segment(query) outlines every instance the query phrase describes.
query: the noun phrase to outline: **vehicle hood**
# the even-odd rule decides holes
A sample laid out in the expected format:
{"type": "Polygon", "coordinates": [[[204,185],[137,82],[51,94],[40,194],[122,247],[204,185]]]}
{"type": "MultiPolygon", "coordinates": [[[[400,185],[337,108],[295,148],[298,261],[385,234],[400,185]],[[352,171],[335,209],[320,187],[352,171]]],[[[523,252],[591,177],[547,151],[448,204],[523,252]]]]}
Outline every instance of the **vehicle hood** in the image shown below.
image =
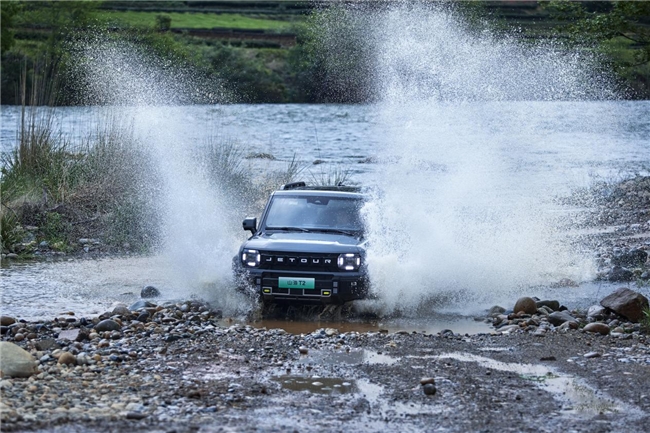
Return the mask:
{"type": "Polygon", "coordinates": [[[317,233],[292,232],[290,233],[265,233],[261,235],[252,237],[242,245],[242,248],[252,249],[266,251],[276,251],[320,253],[336,253],[359,252],[364,250],[363,245],[364,241],[354,237],[341,234],[329,233],[317,233]]]}

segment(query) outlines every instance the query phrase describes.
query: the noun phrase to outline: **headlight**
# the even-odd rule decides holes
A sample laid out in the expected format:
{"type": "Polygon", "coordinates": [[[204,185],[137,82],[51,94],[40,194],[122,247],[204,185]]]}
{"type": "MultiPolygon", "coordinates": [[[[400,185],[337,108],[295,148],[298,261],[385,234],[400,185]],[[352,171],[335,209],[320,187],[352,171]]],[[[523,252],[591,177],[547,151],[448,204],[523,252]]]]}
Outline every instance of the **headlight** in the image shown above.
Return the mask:
{"type": "Polygon", "coordinates": [[[241,258],[242,262],[245,266],[252,267],[258,267],[260,263],[261,257],[259,251],[250,249],[246,249],[242,251],[241,258]]]}
{"type": "Polygon", "coordinates": [[[361,262],[361,258],[359,254],[353,253],[347,253],[339,255],[338,260],[338,267],[341,269],[351,271],[358,270],[360,266],[361,262]]]}

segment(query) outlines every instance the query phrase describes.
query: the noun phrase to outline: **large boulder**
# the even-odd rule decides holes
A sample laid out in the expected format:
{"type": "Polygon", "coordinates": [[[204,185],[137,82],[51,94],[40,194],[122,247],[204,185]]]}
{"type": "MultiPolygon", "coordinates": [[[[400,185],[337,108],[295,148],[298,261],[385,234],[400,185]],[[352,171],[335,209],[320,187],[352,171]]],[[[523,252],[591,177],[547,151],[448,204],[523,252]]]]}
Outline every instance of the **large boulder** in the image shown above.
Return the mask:
{"type": "Polygon", "coordinates": [[[37,366],[35,360],[28,352],[11,342],[0,342],[0,375],[3,377],[29,377],[37,372],[37,366]]]}
{"type": "Polygon", "coordinates": [[[648,308],[649,304],[648,300],[644,295],[627,288],[623,287],[618,289],[600,301],[601,305],[611,310],[633,322],[639,322],[643,316],[643,309],[648,308]]]}
{"type": "Polygon", "coordinates": [[[537,308],[536,301],[529,297],[523,297],[519,298],[515,304],[513,311],[515,313],[523,312],[526,314],[534,314],[537,312],[537,308]]]}

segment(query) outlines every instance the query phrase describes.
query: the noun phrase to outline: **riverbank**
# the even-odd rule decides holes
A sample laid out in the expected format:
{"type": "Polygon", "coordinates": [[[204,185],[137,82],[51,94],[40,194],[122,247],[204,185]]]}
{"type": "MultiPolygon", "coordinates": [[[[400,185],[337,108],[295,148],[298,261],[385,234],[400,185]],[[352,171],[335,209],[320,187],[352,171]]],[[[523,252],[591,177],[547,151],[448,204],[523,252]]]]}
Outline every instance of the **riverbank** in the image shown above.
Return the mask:
{"type": "Polygon", "coordinates": [[[272,431],[294,429],[301,431],[333,431],[353,427],[362,431],[393,430],[425,431],[433,427],[451,431],[610,431],[624,424],[627,432],[643,432],[650,421],[650,374],[650,338],[636,331],[622,335],[604,335],[555,326],[542,336],[522,329],[516,332],[462,335],[447,331],[432,335],[424,333],[353,332],[341,333],[328,327],[308,334],[293,335],[279,329],[259,329],[244,325],[222,326],[217,312],[196,301],[164,306],[143,303],[140,312],[130,312],[122,306],[94,320],[66,316],[53,321],[11,325],[3,337],[30,350],[38,363],[37,372],[28,379],[2,379],[2,431],[111,431],[127,429],[134,431],[272,431]]]}

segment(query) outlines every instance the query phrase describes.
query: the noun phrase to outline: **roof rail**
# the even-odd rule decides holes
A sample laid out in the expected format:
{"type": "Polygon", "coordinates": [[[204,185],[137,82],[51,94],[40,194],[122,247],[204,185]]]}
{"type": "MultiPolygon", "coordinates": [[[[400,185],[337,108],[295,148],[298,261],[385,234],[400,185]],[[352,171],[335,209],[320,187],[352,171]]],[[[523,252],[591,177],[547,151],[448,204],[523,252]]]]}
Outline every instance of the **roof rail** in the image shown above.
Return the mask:
{"type": "Polygon", "coordinates": [[[286,184],[281,187],[282,190],[288,190],[303,187],[307,186],[305,185],[307,184],[303,181],[298,181],[300,182],[296,182],[288,183],[286,184]]]}

